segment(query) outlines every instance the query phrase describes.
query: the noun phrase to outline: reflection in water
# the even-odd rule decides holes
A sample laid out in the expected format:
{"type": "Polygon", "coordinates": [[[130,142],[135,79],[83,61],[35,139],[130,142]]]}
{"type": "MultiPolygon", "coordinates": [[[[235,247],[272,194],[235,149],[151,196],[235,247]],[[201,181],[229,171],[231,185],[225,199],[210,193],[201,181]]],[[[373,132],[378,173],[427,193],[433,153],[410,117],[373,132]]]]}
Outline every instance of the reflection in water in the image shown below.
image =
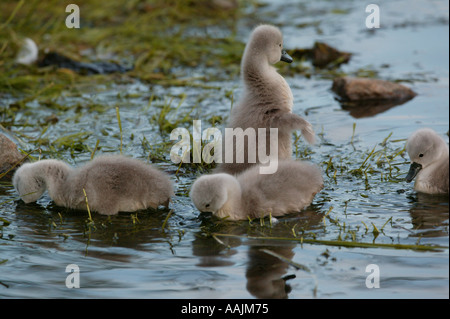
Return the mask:
{"type": "Polygon", "coordinates": [[[410,214],[412,218],[412,223],[415,229],[425,230],[419,233],[414,233],[413,236],[430,237],[437,237],[448,236],[449,203],[449,195],[430,195],[428,194],[418,193],[408,198],[412,200],[413,204],[410,210],[410,214]]]}
{"type": "MultiPolygon", "coordinates": [[[[200,257],[200,262],[196,264],[196,266],[203,267],[211,267],[230,266],[234,264],[234,262],[228,258],[235,254],[236,254],[236,250],[228,248],[223,244],[220,243],[213,238],[210,237],[206,238],[201,237],[197,237],[193,242],[193,254],[200,257]]],[[[231,247],[231,245],[228,246],[231,247]]]]}
{"type": "MultiPolygon", "coordinates": [[[[290,260],[294,258],[294,249],[297,245],[290,242],[277,245],[265,246],[254,245],[249,246],[248,255],[249,260],[247,264],[246,279],[247,277],[247,289],[249,293],[258,298],[268,298],[281,299],[288,298],[288,294],[291,292],[291,288],[287,281],[288,279],[295,278],[295,276],[286,276],[289,266],[286,262],[279,259],[262,251],[263,249],[267,249],[290,260]]],[[[311,205],[309,208],[291,218],[287,218],[276,225],[271,231],[272,237],[286,237],[286,230],[295,227],[298,229],[313,230],[320,224],[325,214],[320,211],[320,206],[311,205]]]]}
{"type": "MultiPolygon", "coordinates": [[[[249,293],[258,298],[287,298],[290,289],[283,277],[286,273],[289,265],[283,261],[260,250],[266,248],[275,252],[291,260],[294,255],[293,249],[295,245],[284,246],[249,246],[246,276],[247,280],[247,289],[249,293]]],[[[193,242],[193,254],[199,257],[200,261],[196,266],[203,267],[210,267],[231,266],[235,264],[230,257],[236,254],[238,251],[232,248],[242,245],[241,239],[229,237],[220,237],[220,239],[215,239],[209,236],[202,236],[198,234],[193,242]]],[[[223,223],[216,229],[222,233],[238,235],[247,235],[247,227],[233,223],[223,223]]]]}
{"type": "Polygon", "coordinates": [[[392,101],[373,101],[351,102],[341,102],[341,106],[344,110],[349,111],[349,114],[354,118],[360,118],[371,117],[384,112],[394,107],[401,105],[405,103],[410,100],[396,100],[392,101]]]}
{"type": "Polygon", "coordinates": [[[106,250],[104,248],[120,247],[124,248],[152,250],[152,243],[170,241],[170,236],[160,229],[168,213],[168,209],[154,210],[150,209],[133,214],[127,213],[120,213],[114,216],[108,216],[96,214],[92,215],[94,222],[89,224],[87,213],[84,211],[72,210],[55,206],[48,198],[44,197],[36,203],[25,204],[20,200],[16,202],[15,213],[17,217],[16,222],[21,229],[21,242],[33,244],[39,243],[42,248],[64,250],[70,237],[73,246],[72,240],[78,243],[76,246],[79,253],[86,257],[90,257],[121,262],[128,262],[133,259],[132,250],[125,254],[123,249],[119,253],[106,250]]]}
{"type": "MultiPolygon", "coordinates": [[[[289,265],[283,261],[260,250],[266,248],[277,253],[291,260],[294,255],[293,249],[296,245],[285,245],[283,246],[249,246],[246,276],[247,280],[247,289],[249,293],[258,298],[287,298],[290,288],[283,277],[286,273],[289,265]]],[[[205,267],[228,266],[235,264],[230,257],[238,252],[233,247],[241,246],[242,242],[239,238],[220,237],[219,241],[211,237],[203,237],[199,235],[193,242],[193,254],[200,257],[200,261],[196,266],[205,267]]],[[[241,226],[226,225],[219,230],[224,233],[238,235],[246,235],[247,232],[245,228],[241,226]]]]}
{"type": "MultiPolygon", "coordinates": [[[[237,253],[237,247],[243,244],[248,245],[246,275],[247,282],[246,287],[249,293],[258,298],[266,298],[281,299],[288,298],[291,288],[287,281],[296,276],[287,274],[289,263],[262,251],[267,249],[289,260],[293,259],[296,245],[289,241],[285,242],[279,241],[276,245],[262,246],[260,242],[234,237],[219,237],[214,238],[209,235],[203,235],[200,231],[192,243],[193,255],[200,257],[200,261],[196,266],[205,267],[230,266],[235,264],[230,257],[237,253]]],[[[202,228],[211,230],[216,233],[230,234],[245,237],[255,235],[261,236],[270,231],[271,237],[286,237],[286,233],[291,231],[294,226],[298,229],[313,230],[319,225],[325,213],[320,212],[320,206],[312,205],[309,208],[299,213],[283,217],[275,225],[268,226],[268,218],[265,218],[262,227],[260,221],[255,220],[251,223],[247,222],[233,222],[225,221],[221,222],[215,217],[205,214],[200,215],[202,228]]]]}
{"type": "MultiPolygon", "coordinates": [[[[196,266],[205,267],[229,266],[234,264],[229,257],[237,253],[233,248],[241,245],[241,240],[238,238],[221,238],[220,242],[209,235],[205,235],[201,232],[198,232],[193,240],[192,245],[193,255],[200,257],[200,261],[196,266]]],[[[238,235],[242,235],[246,233],[246,226],[237,222],[227,222],[214,224],[217,222],[216,218],[211,215],[203,213],[198,217],[201,221],[201,228],[208,229],[212,229],[216,232],[238,235]]]]}
{"type": "Polygon", "coordinates": [[[247,289],[249,293],[258,298],[265,299],[263,298],[283,299],[287,298],[291,288],[287,283],[287,277],[284,276],[287,272],[289,265],[283,261],[262,251],[263,248],[268,249],[288,259],[292,259],[294,255],[293,249],[295,245],[289,246],[267,246],[263,247],[259,246],[253,246],[249,247],[248,254],[249,259],[246,272],[247,284],[247,289]]]}

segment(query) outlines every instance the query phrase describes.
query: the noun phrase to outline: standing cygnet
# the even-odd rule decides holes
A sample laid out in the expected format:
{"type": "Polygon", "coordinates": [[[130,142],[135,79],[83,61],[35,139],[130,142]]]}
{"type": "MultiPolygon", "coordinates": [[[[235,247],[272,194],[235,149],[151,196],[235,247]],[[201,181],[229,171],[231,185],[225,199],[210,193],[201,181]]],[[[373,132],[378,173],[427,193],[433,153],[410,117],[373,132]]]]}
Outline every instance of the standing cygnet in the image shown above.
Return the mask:
{"type": "Polygon", "coordinates": [[[88,201],[89,209],[104,215],[116,215],[119,211],[131,212],[151,207],[156,208],[160,205],[168,206],[170,198],[173,194],[172,184],[167,175],[153,167],[138,160],[118,155],[99,156],[80,168],[73,168],[61,161],[50,159],[22,165],[13,176],[13,185],[25,203],[34,202],[48,189],[48,193],[56,205],[74,209],[87,210],[86,198],[83,191],[85,190],[88,201]]]}
{"type": "Polygon", "coordinates": [[[425,128],[414,132],[409,138],[406,145],[406,149],[411,160],[411,164],[410,169],[406,178],[406,182],[410,182],[416,177],[414,189],[419,192],[431,194],[449,194],[449,148],[445,141],[436,133],[432,129],[425,128]]]}
{"type": "Polygon", "coordinates": [[[261,218],[270,214],[275,217],[294,212],[298,212],[311,203],[314,197],[323,187],[323,178],[318,167],[310,163],[290,160],[283,160],[278,162],[278,171],[273,174],[259,174],[259,166],[253,166],[238,176],[222,173],[201,176],[194,183],[190,192],[190,196],[195,206],[202,212],[211,212],[215,215],[222,218],[227,217],[231,220],[244,220],[248,218],[261,218]]]}
{"type": "MultiPolygon", "coordinates": [[[[283,49],[283,40],[281,31],[276,27],[269,25],[260,25],[253,31],[245,49],[241,63],[241,74],[244,85],[242,95],[237,105],[233,108],[227,128],[246,130],[248,128],[254,129],[256,136],[255,142],[248,138],[247,146],[244,144],[244,150],[236,150],[236,145],[240,145],[238,141],[234,142],[234,138],[225,141],[224,151],[228,150],[233,148],[233,163],[223,163],[218,166],[217,171],[232,174],[238,174],[252,165],[249,154],[250,150],[255,150],[256,163],[261,163],[265,161],[258,153],[258,128],[266,128],[266,154],[273,154],[269,148],[270,144],[270,128],[278,128],[278,159],[290,159],[292,155],[292,130],[301,130],[303,136],[311,145],[315,140],[313,128],[310,123],[301,117],[292,113],[293,101],[293,96],[289,86],[285,80],[272,65],[280,61],[291,63],[292,59],[283,49]],[[236,153],[244,153],[244,163],[236,163],[236,153]]],[[[244,136],[235,138],[244,142],[244,136]]]]}

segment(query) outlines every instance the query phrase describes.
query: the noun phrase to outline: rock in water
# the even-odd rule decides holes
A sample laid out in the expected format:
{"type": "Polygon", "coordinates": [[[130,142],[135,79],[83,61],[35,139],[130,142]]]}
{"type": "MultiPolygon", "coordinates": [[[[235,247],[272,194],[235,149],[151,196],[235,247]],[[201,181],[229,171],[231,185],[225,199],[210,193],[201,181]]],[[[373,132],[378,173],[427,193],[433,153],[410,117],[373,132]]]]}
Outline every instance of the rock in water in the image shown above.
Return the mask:
{"type": "Polygon", "coordinates": [[[8,177],[12,176],[12,170],[11,168],[22,160],[24,156],[17,150],[16,144],[9,139],[9,138],[2,134],[0,134],[0,179],[4,177],[8,177]]]}
{"type": "Polygon", "coordinates": [[[315,42],[312,48],[299,49],[301,48],[294,49],[289,52],[292,57],[299,60],[303,59],[307,59],[311,61],[314,66],[320,68],[331,68],[340,66],[341,64],[349,62],[352,55],[352,53],[340,51],[332,47],[325,43],[321,42],[315,42]]]}
{"type": "Polygon", "coordinates": [[[344,101],[351,101],[355,102],[366,101],[400,101],[404,102],[411,99],[416,96],[416,93],[409,88],[403,85],[385,80],[365,78],[345,77],[338,77],[333,80],[332,90],[344,101]]]}
{"type": "Polygon", "coordinates": [[[322,68],[328,66],[339,66],[340,64],[347,63],[350,59],[352,54],[347,52],[342,52],[330,46],[325,43],[319,42],[315,42],[312,51],[312,57],[314,66],[322,68]]]}

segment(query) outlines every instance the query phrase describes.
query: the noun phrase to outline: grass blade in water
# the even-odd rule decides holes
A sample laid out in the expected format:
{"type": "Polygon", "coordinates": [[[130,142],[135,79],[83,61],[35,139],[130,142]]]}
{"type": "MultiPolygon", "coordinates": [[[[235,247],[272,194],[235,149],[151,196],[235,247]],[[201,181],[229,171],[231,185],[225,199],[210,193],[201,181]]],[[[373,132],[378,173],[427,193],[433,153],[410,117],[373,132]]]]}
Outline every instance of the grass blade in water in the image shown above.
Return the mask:
{"type": "Polygon", "coordinates": [[[282,261],[292,266],[297,269],[303,270],[309,273],[312,271],[308,268],[308,267],[301,264],[295,262],[289,259],[270,250],[266,249],[261,249],[261,251],[266,253],[281,260],[282,261]]]}

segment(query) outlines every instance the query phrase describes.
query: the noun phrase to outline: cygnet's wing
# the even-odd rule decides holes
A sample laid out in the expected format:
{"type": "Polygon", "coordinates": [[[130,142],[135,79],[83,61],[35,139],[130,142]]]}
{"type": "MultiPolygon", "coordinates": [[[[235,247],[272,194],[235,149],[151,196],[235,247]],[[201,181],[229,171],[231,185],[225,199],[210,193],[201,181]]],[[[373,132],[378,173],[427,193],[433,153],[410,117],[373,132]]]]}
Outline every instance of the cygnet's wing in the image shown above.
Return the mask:
{"type": "Polygon", "coordinates": [[[272,127],[276,127],[280,129],[293,131],[292,130],[300,129],[303,136],[309,144],[314,144],[315,140],[315,135],[314,130],[312,126],[308,121],[301,117],[296,114],[288,112],[290,113],[282,113],[279,115],[273,117],[271,124],[272,127]]]}

